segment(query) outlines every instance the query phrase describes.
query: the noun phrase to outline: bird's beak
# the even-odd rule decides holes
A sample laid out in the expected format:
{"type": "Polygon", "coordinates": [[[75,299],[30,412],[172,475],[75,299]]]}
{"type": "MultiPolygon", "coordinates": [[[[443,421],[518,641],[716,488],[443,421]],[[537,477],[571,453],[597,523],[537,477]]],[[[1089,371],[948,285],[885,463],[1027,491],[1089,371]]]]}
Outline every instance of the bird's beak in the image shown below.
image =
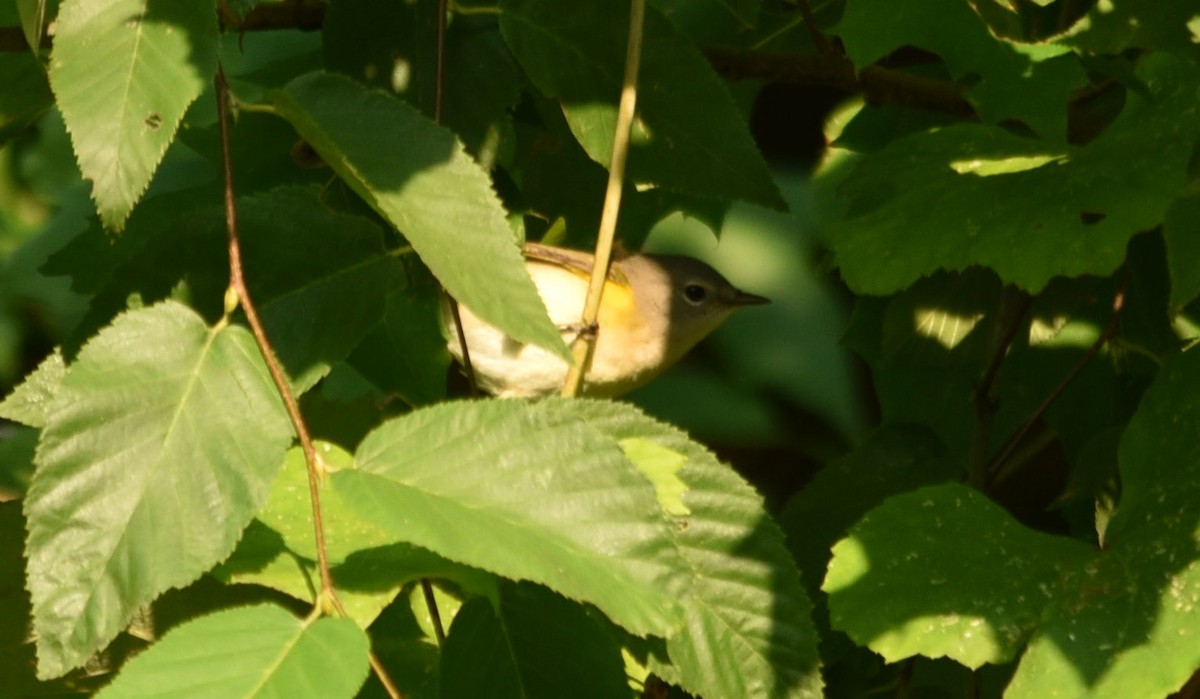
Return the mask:
{"type": "Polygon", "coordinates": [[[734,306],[760,305],[770,303],[770,300],[765,297],[745,292],[739,290],[731,302],[734,306]]]}

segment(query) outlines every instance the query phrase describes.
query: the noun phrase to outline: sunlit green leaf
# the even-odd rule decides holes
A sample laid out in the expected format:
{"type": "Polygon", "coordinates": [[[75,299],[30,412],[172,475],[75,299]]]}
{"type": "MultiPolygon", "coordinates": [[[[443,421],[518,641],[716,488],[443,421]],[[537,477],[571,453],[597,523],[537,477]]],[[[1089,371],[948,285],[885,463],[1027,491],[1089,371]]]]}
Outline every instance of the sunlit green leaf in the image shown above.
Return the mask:
{"type": "Polygon", "coordinates": [[[281,403],[249,332],[237,326],[209,327],[193,312],[174,301],[124,314],[82,348],[46,411],[46,425],[37,454],[37,471],[26,500],[28,523],[28,585],[33,601],[40,677],[55,677],[80,664],[117,634],[137,609],[168,588],[187,584],[228,554],[266,495],[291,433],[281,403]]]}
{"type": "Polygon", "coordinates": [[[236,697],[318,697],[333,699],[354,697],[367,676],[369,643],[366,634],[348,619],[299,619],[278,606],[262,605],[231,609],[196,619],[171,631],[164,638],[130,662],[110,685],[96,696],[105,699],[139,699],[150,696],[192,697],[209,696],[236,697]]]}
{"type": "Polygon", "coordinates": [[[60,351],[55,351],[39,364],[36,370],[27,376],[23,382],[0,403],[0,417],[24,424],[31,427],[41,427],[45,425],[47,408],[53,400],[67,369],[60,351]]]}
{"type": "Polygon", "coordinates": [[[615,442],[592,429],[563,402],[484,401],[439,404],[386,423],[365,438],[356,453],[356,467],[332,474],[333,485],[349,505],[393,535],[454,560],[520,580],[538,581],[569,597],[593,603],[620,624],[637,633],[668,634],[678,622],[676,602],[683,566],[649,483],[627,460],[615,442]]]}
{"type": "Polygon", "coordinates": [[[50,69],[51,84],[71,136],[81,171],[93,184],[92,194],[106,227],[120,231],[173,139],[184,113],[209,82],[216,65],[217,30],[215,2],[152,3],[147,0],[117,0],[103,4],[84,0],[64,0],[57,18],[50,69]]]}
{"type": "Polygon", "coordinates": [[[569,356],[558,332],[547,316],[486,174],[466,154],[452,133],[428,120],[402,101],[367,89],[342,76],[314,73],[296,79],[274,96],[279,110],[353,190],[397,227],[452,296],[511,337],[569,356]]]}
{"type": "Polygon", "coordinates": [[[1064,147],[1019,137],[998,128],[966,123],[901,138],[858,164],[843,183],[830,182],[848,208],[844,213],[830,211],[826,230],[846,282],[857,292],[873,294],[890,294],[939,269],[962,270],[974,264],[992,268],[1005,280],[1032,292],[1040,291],[1055,275],[1108,274],[1121,263],[1130,237],[1159,224],[1186,181],[1191,150],[1199,135],[1200,97],[1193,88],[1200,72],[1196,65],[1161,54],[1142,62],[1139,73],[1153,94],[1147,99],[1130,93],[1124,111],[1102,135],[1084,146],[1064,147]],[[1030,169],[986,175],[976,172],[955,172],[954,163],[1016,159],[1046,159],[1043,165],[1030,169]]]}
{"type": "Polygon", "coordinates": [[[685,627],[665,639],[671,667],[654,657],[650,666],[658,675],[672,678],[693,694],[705,696],[810,698],[822,696],[816,633],[810,617],[811,607],[781,533],[764,511],[761,497],[737,474],[680,431],[617,403],[598,401],[574,401],[569,403],[590,425],[618,441],[641,439],[687,457],[677,476],[687,487],[681,501],[692,513],[678,520],[674,540],[690,568],[691,584],[679,601],[684,610],[685,627]]]}

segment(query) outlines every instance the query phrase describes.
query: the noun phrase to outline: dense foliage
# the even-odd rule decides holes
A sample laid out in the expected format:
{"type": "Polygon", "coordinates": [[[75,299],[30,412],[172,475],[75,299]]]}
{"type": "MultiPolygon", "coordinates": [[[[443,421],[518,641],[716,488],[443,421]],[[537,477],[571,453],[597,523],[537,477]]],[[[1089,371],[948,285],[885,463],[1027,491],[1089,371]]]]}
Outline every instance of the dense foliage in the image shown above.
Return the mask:
{"type": "Polygon", "coordinates": [[[515,338],[567,355],[520,260],[520,238],[590,249],[602,214],[631,24],[629,5],[595,0],[451,1],[443,27],[433,0],[14,0],[0,5],[0,670],[14,695],[536,697],[1090,696],[1124,698],[1194,693],[1200,658],[1200,355],[1185,351],[1199,334],[1200,9],[1186,0],[652,0],[645,9],[634,123],[620,215],[621,244],[706,255],[740,287],[773,297],[772,307],[742,311],[688,362],[626,401],[467,399],[455,393],[438,310],[442,289],[515,338]],[[819,123],[818,150],[801,145],[819,123]]]}

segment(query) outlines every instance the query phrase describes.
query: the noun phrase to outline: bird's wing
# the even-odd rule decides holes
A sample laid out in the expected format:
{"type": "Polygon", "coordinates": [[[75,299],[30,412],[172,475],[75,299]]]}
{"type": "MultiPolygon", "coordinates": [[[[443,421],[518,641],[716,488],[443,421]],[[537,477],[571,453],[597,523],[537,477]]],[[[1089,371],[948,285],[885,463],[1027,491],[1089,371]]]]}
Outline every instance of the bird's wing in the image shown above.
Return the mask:
{"type": "MultiPolygon", "coordinates": [[[[585,278],[590,277],[593,265],[593,254],[580,251],[544,245],[538,243],[526,242],[522,251],[527,260],[536,261],[557,265],[576,273],[585,278]]],[[[610,281],[628,286],[628,281],[617,260],[610,265],[608,277],[610,281]]]]}

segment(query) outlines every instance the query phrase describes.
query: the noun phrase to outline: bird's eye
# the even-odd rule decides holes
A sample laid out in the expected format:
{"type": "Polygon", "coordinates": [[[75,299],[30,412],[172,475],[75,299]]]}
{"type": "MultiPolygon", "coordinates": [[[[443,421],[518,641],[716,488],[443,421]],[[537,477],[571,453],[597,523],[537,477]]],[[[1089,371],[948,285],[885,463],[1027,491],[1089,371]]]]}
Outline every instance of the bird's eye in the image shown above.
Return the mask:
{"type": "Polygon", "coordinates": [[[707,298],[708,291],[704,286],[694,283],[690,283],[685,286],[683,290],[684,296],[687,301],[693,304],[700,304],[707,298]]]}

